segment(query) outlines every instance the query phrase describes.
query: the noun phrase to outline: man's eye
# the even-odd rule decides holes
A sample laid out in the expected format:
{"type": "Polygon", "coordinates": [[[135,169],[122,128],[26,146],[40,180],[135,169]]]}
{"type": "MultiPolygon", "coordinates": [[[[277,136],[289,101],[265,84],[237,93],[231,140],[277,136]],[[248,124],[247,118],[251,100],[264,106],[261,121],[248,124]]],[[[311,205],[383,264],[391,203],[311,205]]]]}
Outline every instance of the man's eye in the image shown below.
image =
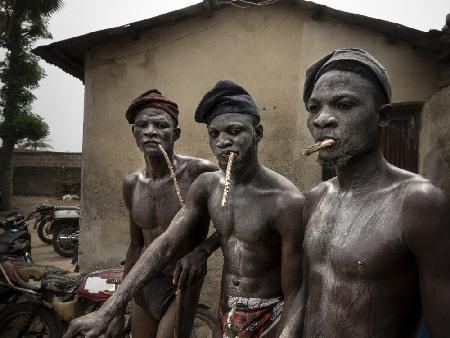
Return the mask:
{"type": "Polygon", "coordinates": [[[352,108],[353,106],[354,105],[350,102],[340,102],[337,104],[337,108],[341,110],[348,110],[352,108]]]}
{"type": "Polygon", "coordinates": [[[218,136],[218,132],[216,131],[209,131],[209,135],[214,138],[216,138],[218,136]]]}
{"type": "Polygon", "coordinates": [[[232,128],[229,132],[229,134],[234,135],[238,135],[241,131],[240,129],[234,128],[233,130],[232,128]]]}
{"type": "Polygon", "coordinates": [[[156,123],[155,122],[155,126],[160,129],[163,129],[168,128],[168,124],[164,123],[158,123],[160,122],[156,123]]]}
{"type": "Polygon", "coordinates": [[[308,112],[312,113],[316,113],[319,109],[319,106],[314,104],[311,104],[307,106],[307,108],[308,112]]]}

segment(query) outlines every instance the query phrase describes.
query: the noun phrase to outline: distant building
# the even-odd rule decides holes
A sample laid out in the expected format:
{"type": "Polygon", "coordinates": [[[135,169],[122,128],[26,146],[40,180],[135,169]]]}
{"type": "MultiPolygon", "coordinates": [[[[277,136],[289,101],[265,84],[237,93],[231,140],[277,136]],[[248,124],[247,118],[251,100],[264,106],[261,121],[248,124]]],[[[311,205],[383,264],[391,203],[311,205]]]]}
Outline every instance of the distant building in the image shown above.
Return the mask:
{"type": "Polygon", "coordinates": [[[13,188],[14,194],[27,195],[55,196],[60,197],[65,194],[80,194],[82,153],[64,152],[40,151],[21,149],[15,149],[13,167],[14,165],[13,178],[13,188]]]}
{"type": "Polygon", "coordinates": [[[423,172],[426,167],[449,192],[450,188],[448,169],[445,175],[423,163],[428,156],[439,159],[438,169],[450,164],[449,110],[450,104],[449,35],[440,31],[423,32],[394,23],[336,10],[312,2],[295,0],[281,0],[273,5],[241,9],[208,1],[163,15],[115,28],[98,31],[37,48],[34,52],[85,83],[81,239],[81,265],[85,269],[116,263],[123,259],[128,240],[127,213],[121,198],[122,178],[143,165],[142,156],[136,147],[124,113],[131,99],[150,88],[157,88],[179,104],[182,135],[176,146],[177,152],[212,159],[207,140],[205,126],[194,123],[193,113],[201,97],[218,79],[233,78],[251,93],[261,111],[264,134],[260,147],[262,163],[290,178],[303,191],[309,190],[326,176],[314,159],[301,157],[301,149],[312,142],[306,126],[306,112],[300,96],[307,66],[326,53],[339,47],[359,47],[368,51],[387,67],[393,85],[394,121],[384,136],[384,150],[391,161],[410,170],[423,172]]]}

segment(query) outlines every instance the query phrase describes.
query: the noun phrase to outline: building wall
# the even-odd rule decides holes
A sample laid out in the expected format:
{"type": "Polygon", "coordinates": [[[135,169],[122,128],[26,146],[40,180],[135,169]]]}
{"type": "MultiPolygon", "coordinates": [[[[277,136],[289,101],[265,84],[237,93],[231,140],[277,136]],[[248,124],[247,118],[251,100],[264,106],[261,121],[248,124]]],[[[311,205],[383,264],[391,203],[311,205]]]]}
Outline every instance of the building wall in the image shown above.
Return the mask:
{"type": "Polygon", "coordinates": [[[65,193],[80,193],[82,153],[53,152],[31,151],[20,151],[15,151],[14,158],[13,188],[14,194],[29,195],[37,195],[60,196],[65,193]]]}
{"type": "Polygon", "coordinates": [[[422,114],[419,155],[420,173],[431,180],[433,184],[443,189],[450,198],[450,134],[449,130],[450,126],[450,63],[443,66],[441,82],[442,85],[425,105],[422,114]]]}
{"type": "MultiPolygon", "coordinates": [[[[289,178],[303,191],[308,191],[320,181],[321,171],[314,157],[308,158],[301,157],[301,149],[313,142],[306,127],[306,113],[300,98],[306,67],[324,54],[336,48],[355,46],[363,48],[374,54],[388,68],[393,82],[394,101],[408,101],[427,100],[433,92],[439,74],[427,55],[401,43],[388,44],[383,36],[361,28],[327,20],[314,21],[300,6],[284,3],[273,6],[243,10],[229,7],[216,12],[213,17],[199,16],[165,28],[143,32],[137,41],[128,38],[116,39],[93,48],[86,58],[85,79],[85,106],[83,148],[83,173],[80,265],[85,270],[116,263],[123,259],[128,242],[126,210],[121,199],[122,178],[144,164],[142,155],[135,146],[130,127],[123,116],[127,105],[137,95],[154,86],[179,104],[182,135],[176,146],[177,152],[214,160],[209,150],[205,126],[194,123],[193,113],[202,96],[217,80],[227,78],[235,80],[250,92],[261,111],[264,137],[260,144],[260,156],[264,164],[289,178]]],[[[216,267],[215,273],[220,273],[220,266],[216,267]]]]}

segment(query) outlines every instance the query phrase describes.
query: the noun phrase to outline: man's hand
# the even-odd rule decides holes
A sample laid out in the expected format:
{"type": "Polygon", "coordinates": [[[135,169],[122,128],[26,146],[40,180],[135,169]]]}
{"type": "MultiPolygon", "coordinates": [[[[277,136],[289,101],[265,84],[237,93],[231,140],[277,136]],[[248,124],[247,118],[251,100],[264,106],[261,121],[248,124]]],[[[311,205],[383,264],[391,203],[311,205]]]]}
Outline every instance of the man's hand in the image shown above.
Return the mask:
{"type": "Polygon", "coordinates": [[[195,250],[186,255],[177,262],[176,268],[173,275],[173,284],[177,285],[177,289],[183,289],[191,287],[204,278],[207,272],[207,257],[202,253],[198,252],[195,250]]]}
{"type": "Polygon", "coordinates": [[[121,338],[124,336],[123,329],[124,331],[125,321],[125,316],[124,312],[122,312],[117,315],[114,318],[109,324],[108,329],[106,335],[107,338],[121,338]]]}
{"type": "Polygon", "coordinates": [[[100,336],[108,327],[108,322],[104,318],[103,314],[99,310],[71,321],[68,329],[63,338],[70,338],[75,337],[80,334],[87,338],[91,338],[100,336]]]}

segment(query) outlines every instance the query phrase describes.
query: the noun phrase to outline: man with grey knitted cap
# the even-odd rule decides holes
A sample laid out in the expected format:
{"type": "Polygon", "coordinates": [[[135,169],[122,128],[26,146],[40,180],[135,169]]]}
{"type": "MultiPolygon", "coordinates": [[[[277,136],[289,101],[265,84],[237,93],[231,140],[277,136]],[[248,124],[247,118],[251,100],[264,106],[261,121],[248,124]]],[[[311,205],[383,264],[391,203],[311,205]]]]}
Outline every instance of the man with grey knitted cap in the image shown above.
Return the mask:
{"type": "Polygon", "coordinates": [[[444,193],[421,176],[395,167],[385,160],[380,150],[380,131],[389,124],[391,92],[389,78],[383,66],[364,50],[350,48],[337,50],[320,59],[307,70],[303,98],[308,114],[307,125],[315,141],[332,140],[327,147],[319,150],[318,159],[322,165],[336,168],[337,177],[320,184],[307,195],[304,213],[305,235],[303,244],[304,252],[303,285],[288,316],[290,320],[284,328],[281,337],[332,337],[336,338],[379,337],[416,337],[423,318],[432,337],[448,337],[448,325],[450,317],[450,204],[444,193]]]}

